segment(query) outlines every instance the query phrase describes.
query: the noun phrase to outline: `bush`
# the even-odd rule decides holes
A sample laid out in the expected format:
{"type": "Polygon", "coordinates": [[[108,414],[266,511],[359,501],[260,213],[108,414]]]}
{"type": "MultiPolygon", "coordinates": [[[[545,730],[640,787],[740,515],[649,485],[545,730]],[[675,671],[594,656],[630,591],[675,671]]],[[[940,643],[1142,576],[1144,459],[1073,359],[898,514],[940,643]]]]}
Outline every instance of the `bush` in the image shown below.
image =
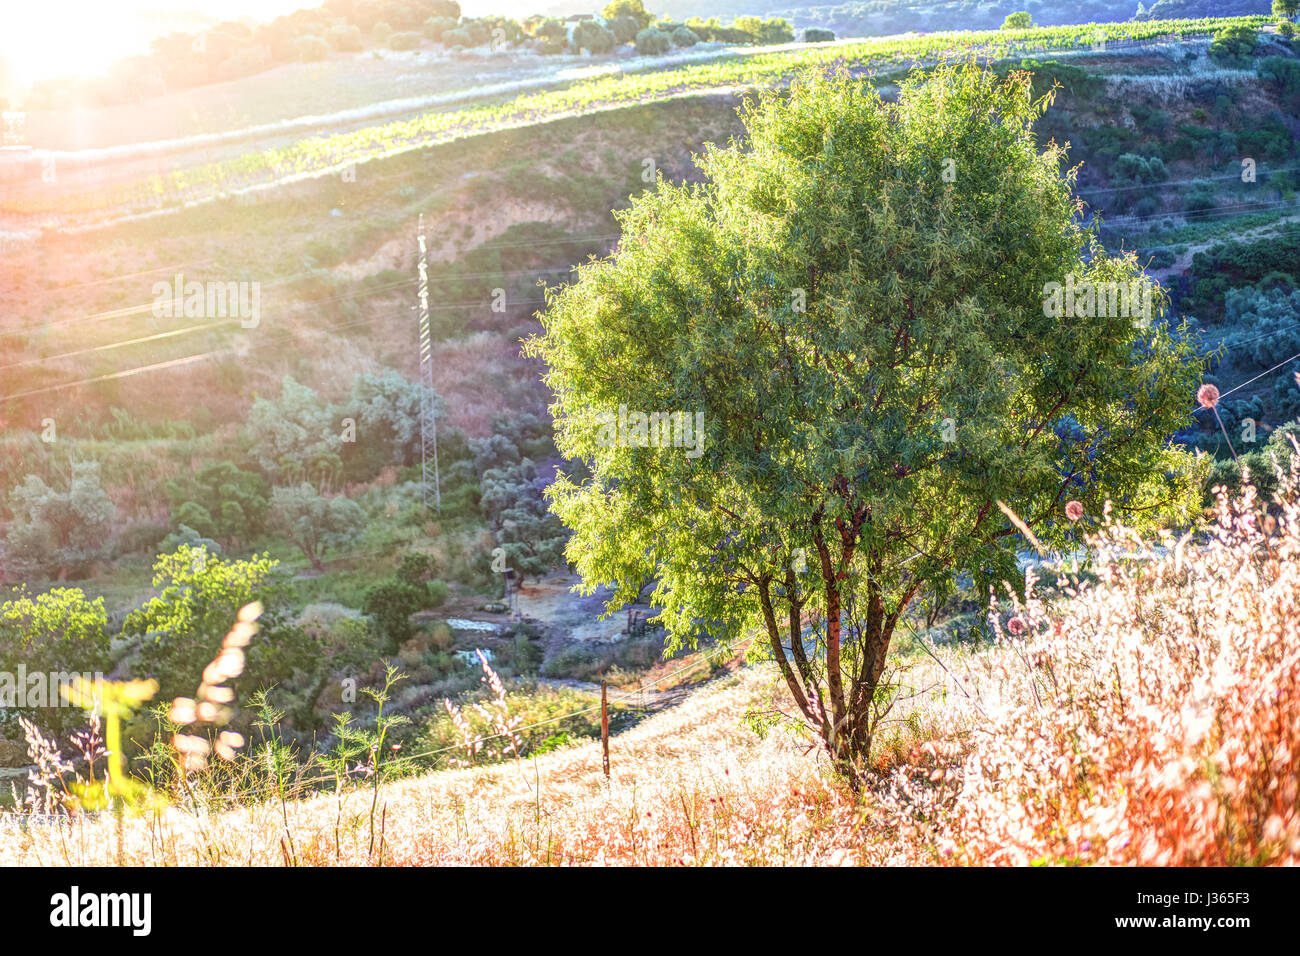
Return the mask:
{"type": "Polygon", "coordinates": [[[12,517],[7,526],[4,553],[5,566],[10,572],[28,576],[43,574],[64,576],[75,573],[88,573],[96,562],[108,556],[111,549],[111,534],[116,515],[116,508],[100,484],[99,463],[83,461],[73,463],[71,479],[66,492],[50,488],[38,475],[29,475],[9,494],[9,506],[12,517]]]}
{"type": "Polygon", "coordinates": [[[1032,17],[1028,12],[1021,11],[1008,14],[1001,25],[1001,29],[1006,30],[1025,30],[1029,29],[1033,26],[1032,17]]]}
{"type": "Polygon", "coordinates": [[[49,675],[78,673],[89,679],[108,669],[110,645],[104,599],[88,600],[80,589],[57,588],[32,598],[21,585],[14,597],[0,605],[0,673],[16,675],[20,666],[25,667],[27,676],[41,675],[39,689],[26,681],[23,686],[0,679],[0,727],[13,715],[24,715],[45,729],[61,731],[82,721],[85,717],[79,710],[62,706],[57,688],[50,688],[49,675]],[[18,694],[25,696],[28,706],[17,708],[18,694]],[[41,693],[43,701],[33,700],[34,693],[41,693]]]}
{"type": "Polygon", "coordinates": [[[332,48],[340,52],[353,52],[362,50],[364,45],[362,34],[359,26],[348,24],[342,24],[331,27],[326,34],[326,39],[332,48]]]}
{"type": "Polygon", "coordinates": [[[468,32],[459,28],[445,31],[442,35],[442,43],[449,48],[456,47],[468,48],[472,45],[470,36],[468,32]]]}
{"type": "Polygon", "coordinates": [[[457,21],[447,17],[430,17],[425,23],[423,28],[425,36],[432,41],[439,42],[445,42],[443,38],[446,32],[456,29],[457,21]]]}
{"type": "Polygon", "coordinates": [[[296,39],[294,43],[298,59],[303,62],[313,62],[325,59],[330,52],[330,45],[325,40],[313,35],[304,35],[296,39]]]}
{"type": "Polygon", "coordinates": [[[393,34],[388,41],[388,48],[394,51],[405,51],[417,49],[420,45],[422,38],[421,33],[415,32],[399,32],[393,34]]]}
{"type": "Polygon", "coordinates": [[[572,39],[574,47],[579,50],[585,49],[594,54],[604,54],[612,50],[617,41],[613,31],[593,21],[580,21],[575,27],[572,39]]]}
{"type": "Polygon", "coordinates": [[[1224,338],[1224,344],[1239,361],[1244,360],[1260,368],[1267,368],[1300,351],[1300,290],[1274,288],[1264,291],[1249,287],[1229,289],[1224,298],[1226,321],[1231,330],[1224,338]]]}
{"type": "Polygon", "coordinates": [[[687,48],[695,45],[700,42],[700,38],[688,27],[682,25],[676,27],[672,32],[671,37],[673,44],[679,47],[687,48]]]}
{"type": "Polygon", "coordinates": [[[387,643],[388,651],[394,652],[413,635],[410,616],[424,608],[427,597],[426,589],[404,581],[394,579],[374,586],[366,591],[362,611],[371,617],[375,630],[387,643]]]}
{"type": "Polygon", "coordinates": [[[620,16],[607,20],[606,27],[613,33],[618,44],[634,43],[640,28],[636,19],[629,16],[620,16]]]}
{"type": "Polygon", "coordinates": [[[160,555],[154,565],[153,587],[160,593],[126,616],[122,635],[140,639],[140,659],[130,668],[134,676],[155,678],[160,682],[159,700],[192,694],[203,672],[218,651],[223,638],[243,606],[256,601],[264,605],[258,635],[247,649],[248,667],[241,681],[274,683],[285,680],[297,670],[309,670],[315,663],[309,641],[283,617],[291,602],[282,580],[273,573],[277,563],[264,554],[247,560],[223,560],[202,548],[183,546],[170,554],[160,555]]]}
{"type": "Polygon", "coordinates": [[[827,42],[835,39],[835,35],[832,30],[820,28],[807,28],[804,32],[804,42],[827,42]]]}
{"type": "Polygon", "coordinates": [[[672,41],[669,35],[659,30],[652,28],[642,29],[636,36],[635,43],[637,53],[641,55],[659,55],[666,54],[671,49],[672,41]]]}
{"type": "Polygon", "coordinates": [[[270,520],[273,526],[301,549],[315,570],[322,570],[321,558],[326,550],[344,546],[355,538],[364,525],[364,514],[354,501],[341,495],[330,498],[323,497],[307,482],[294,486],[279,487],[274,490],[270,508],[270,520]]]}
{"type": "Polygon", "coordinates": [[[1154,269],[1164,269],[1173,265],[1176,260],[1176,257],[1173,251],[1168,249],[1158,249],[1150,255],[1147,268],[1154,269]]]}
{"type": "Polygon", "coordinates": [[[1246,25],[1237,25],[1224,28],[1216,33],[1209,49],[1209,56],[1223,66],[1234,67],[1242,67],[1249,66],[1250,60],[1258,44],[1258,31],[1246,25]]]}

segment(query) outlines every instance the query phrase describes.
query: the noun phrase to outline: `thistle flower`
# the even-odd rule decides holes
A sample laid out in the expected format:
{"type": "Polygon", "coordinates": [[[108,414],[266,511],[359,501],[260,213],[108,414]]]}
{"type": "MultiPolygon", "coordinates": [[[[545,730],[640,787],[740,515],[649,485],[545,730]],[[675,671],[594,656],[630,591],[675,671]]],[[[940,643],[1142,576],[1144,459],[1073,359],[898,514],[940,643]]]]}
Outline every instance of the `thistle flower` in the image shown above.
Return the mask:
{"type": "Polygon", "coordinates": [[[1082,518],[1084,512],[1083,505],[1078,500],[1071,500],[1065,504],[1065,513],[1068,519],[1072,522],[1076,522],[1082,518]]]}
{"type": "Polygon", "coordinates": [[[1198,403],[1204,408],[1211,409],[1216,407],[1220,397],[1220,393],[1217,387],[1212,384],[1205,383],[1199,388],[1196,395],[1198,403]]]}

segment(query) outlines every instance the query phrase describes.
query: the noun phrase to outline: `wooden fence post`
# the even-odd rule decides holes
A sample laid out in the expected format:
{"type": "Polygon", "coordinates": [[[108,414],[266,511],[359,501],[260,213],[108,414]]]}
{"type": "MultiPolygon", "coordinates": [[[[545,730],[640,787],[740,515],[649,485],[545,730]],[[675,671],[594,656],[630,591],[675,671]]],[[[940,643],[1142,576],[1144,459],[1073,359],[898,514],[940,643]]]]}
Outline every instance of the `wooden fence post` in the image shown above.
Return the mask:
{"type": "Polygon", "coordinates": [[[602,679],[601,684],[601,730],[603,754],[603,768],[605,776],[608,782],[610,776],[609,747],[609,722],[607,700],[607,682],[602,679]]]}

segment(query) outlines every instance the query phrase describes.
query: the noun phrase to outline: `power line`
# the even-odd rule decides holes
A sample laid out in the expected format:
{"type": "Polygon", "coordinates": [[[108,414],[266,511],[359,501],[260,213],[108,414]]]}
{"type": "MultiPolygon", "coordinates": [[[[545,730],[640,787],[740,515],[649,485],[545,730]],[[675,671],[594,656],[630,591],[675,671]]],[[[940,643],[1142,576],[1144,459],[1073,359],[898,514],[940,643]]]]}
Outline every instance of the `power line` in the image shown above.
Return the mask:
{"type": "MultiPolygon", "coordinates": [[[[0,402],[8,401],[104,381],[128,377],[133,375],[182,365],[225,354],[238,354],[236,347],[226,347],[167,361],[102,375],[1,396],[0,402]]],[[[334,332],[372,322],[371,316],[312,330],[313,331],[334,332]]],[[[464,304],[430,307],[440,310],[465,309],[482,309],[482,302],[464,304]]],[[[268,339],[265,344],[271,344],[291,337],[292,332],[283,332],[276,337],[268,339]]],[[[542,305],[546,300],[526,300],[516,305],[542,305]]]]}

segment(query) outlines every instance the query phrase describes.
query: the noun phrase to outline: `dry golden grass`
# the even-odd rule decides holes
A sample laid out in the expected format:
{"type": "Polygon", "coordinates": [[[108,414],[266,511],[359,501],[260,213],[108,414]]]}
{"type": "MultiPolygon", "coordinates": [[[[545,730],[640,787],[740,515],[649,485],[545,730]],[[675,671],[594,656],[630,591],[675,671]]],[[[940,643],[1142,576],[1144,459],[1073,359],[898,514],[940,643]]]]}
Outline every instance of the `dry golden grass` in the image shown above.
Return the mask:
{"type": "MultiPolygon", "coordinates": [[[[368,855],[369,797],[363,790],[346,797],[341,814],[332,794],[286,805],[297,861],[306,865],[391,865],[465,864],[472,865],[767,863],[816,864],[866,861],[858,814],[847,791],[825,774],[824,763],[780,732],[761,738],[743,724],[744,712],[769,695],[769,674],[753,669],[703,687],[679,707],[660,713],[612,740],[612,782],[604,782],[599,742],[580,745],[526,761],[438,773],[384,785],[380,790],[378,827],[383,841],[368,855]]],[[[281,865],[287,861],[280,804],[268,803],[200,818],[173,807],[156,817],[126,820],[123,860],[135,865],[281,865]]],[[[113,821],[106,819],[79,821],[69,826],[35,825],[6,837],[0,850],[0,864],[115,864],[113,821]]]]}

